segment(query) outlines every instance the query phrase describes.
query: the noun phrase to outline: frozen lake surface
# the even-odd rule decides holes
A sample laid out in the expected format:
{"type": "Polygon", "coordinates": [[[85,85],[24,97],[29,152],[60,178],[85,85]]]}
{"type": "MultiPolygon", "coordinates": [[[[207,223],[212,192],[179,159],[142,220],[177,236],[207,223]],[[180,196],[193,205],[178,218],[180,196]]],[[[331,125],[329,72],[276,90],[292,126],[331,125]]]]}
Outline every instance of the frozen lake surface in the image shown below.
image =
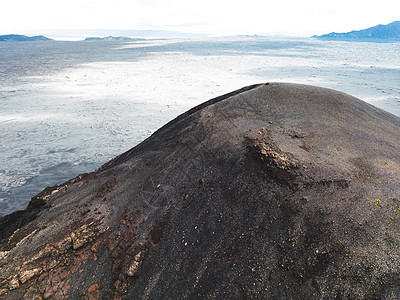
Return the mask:
{"type": "Polygon", "coordinates": [[[316,85],[343,91],[400,116],[400,43],[361,43],[322,41],[311,39],[252,37],[232,37],[189,40],[151,40],[126,43],[119,42],[34,42],[0,43],[0,216],[25,207],[33,196],[48,186],[59,184],[81,173],[93,171],[108,160],[138,144],[167,122],[188,109],[209,99],[254,83],[283,81],[316,85]]]}

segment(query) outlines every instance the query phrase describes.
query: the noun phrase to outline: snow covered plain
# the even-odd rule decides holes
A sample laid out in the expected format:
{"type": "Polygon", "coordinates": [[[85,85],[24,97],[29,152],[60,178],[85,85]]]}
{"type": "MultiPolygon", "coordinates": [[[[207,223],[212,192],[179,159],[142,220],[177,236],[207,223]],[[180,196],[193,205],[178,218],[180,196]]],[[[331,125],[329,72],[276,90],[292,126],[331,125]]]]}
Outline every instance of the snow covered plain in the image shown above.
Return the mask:
{"type": "Polygon", "coordinates": [[[93,171],[108,160],[138,144],[167,122],[188,109],[209,99],[254,83],[283,81],[316,85],[343,91],[400,116],[400,43],[359,43],[322,41],[311,39],[256,37],[229,37],[185,40],[152,40],[127,43],[119,42],[38,42],[0,43],[0,216],[25,207],[32,196],[49,186],[62,183],[80,173],[93,171]]]}

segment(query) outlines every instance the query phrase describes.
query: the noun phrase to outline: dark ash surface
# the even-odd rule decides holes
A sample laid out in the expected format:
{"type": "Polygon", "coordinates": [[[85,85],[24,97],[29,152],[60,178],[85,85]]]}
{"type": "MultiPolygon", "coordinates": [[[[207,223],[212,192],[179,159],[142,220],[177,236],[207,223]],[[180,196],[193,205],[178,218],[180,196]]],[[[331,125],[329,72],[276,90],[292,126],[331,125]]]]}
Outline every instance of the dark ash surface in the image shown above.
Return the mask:
{"type": "Polygon", "coordinates": [[[0,293],[4,298],[55,299],[85,297],[89,299],[229,298],[284,299],[397,299],[400,295],[399,233],[400,225],[400,150],[400,119],[351,96],[331,90],[303,85],[272,83],[251,86],[217,98],[189,111],[163,127],[138,146],[112,160],[93,173],[81,175],[61,185],[48,189],[36,198],[26,210],[0,219],[0,293]]]}

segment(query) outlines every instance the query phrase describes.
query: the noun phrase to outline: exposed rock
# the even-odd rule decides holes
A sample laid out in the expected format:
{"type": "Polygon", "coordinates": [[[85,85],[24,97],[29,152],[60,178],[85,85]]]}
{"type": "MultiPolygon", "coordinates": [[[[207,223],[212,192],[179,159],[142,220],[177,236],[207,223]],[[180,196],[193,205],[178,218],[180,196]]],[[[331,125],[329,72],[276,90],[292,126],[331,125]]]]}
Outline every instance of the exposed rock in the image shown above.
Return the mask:
{"type": "Polygon", "coordinates": [[[37,268],[30,270],[26,270],[22,272],[19,276],[19,279],[21,282],[23,284],[29,280],[33,277],[41,273],[42,272],[42,268],[37,268]]]}
{"type": "Polygon", "coordinates": [[[400,295],[400,119],[353,97],[331,90],[301,85],[274,83],[254,85],[208,101],[176,118],[139,145],[107,163],[93,173],[81,175],[59,186],[50,188],[33,198],[27,209],[0,218],[0,297],[14,299],[111,299],[200,298],[237,299],[398,299],[400,295]]]}
{"type": "MultiPolygon", "coordinates": [[[[86,224],[82,225],[79,229],[74,232],[71,233],[71,237],[73,249],[75,250],[81,247],[91,241],[95,235],[95,229],[93,225],[95,223],[91,222],[90,224],[86,224]]],[[[62,245],[68,243],[68,242],[67,238],[65,241],[63,241],[62,245]]]]}
{"type": "Polygon", "coordinates": [[[134,276],[137,272],[140,265],[141,259],[142,259],[144,255],[144,251],[140,251],[134,258],[133,262],[130,264],[126,273],[129,276],[134,276]]]}

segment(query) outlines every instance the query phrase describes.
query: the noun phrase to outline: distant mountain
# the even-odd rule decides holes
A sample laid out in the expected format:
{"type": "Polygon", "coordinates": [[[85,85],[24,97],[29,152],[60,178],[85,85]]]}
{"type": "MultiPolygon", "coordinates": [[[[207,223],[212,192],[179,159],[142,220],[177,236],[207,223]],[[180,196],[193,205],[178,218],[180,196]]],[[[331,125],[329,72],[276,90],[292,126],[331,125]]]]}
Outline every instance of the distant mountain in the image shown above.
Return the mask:
{"type": "Polygon", "coordinates": [[[325,39],[332,40],[381,40],[400,41],[400,21],[396,21],[386,25],[379,25],[366,29],[357,31],[353,31],[345,33],[337,33],[333,32],[328,34],[318,36],[314,35],[313,38],[325,39]]]}
{"type": "Polygon", "coordinates": [[[145,39],[133,38],[121,36],[116,37],[112,36],[108,36],[106,37],[88,37],[84,40],[87,41],[134,41],[143,40],[145,39]]]}
{"type": "Polygon", "coordinates": [[[206,36],[202,34],[163,30],[126,30],[104,29],[75,29],[71,30],[56,30],[52,31],[52,36],[70,37],[68,36],[77,37],[105,37],[110,36],[117,37],[121,36],[124,37],[147,38],[152,38],[150,39],[159,38],[191,38],[202,37],[206,36]]]}
{"type": "Polygon", "coordinates": [[[30,36],[21,35],[12,34],[8,35],[0,35],[0,42],[9,41],[51,41],[53,40],[42,35],[38,36],[28,37],[30,36]]]}

